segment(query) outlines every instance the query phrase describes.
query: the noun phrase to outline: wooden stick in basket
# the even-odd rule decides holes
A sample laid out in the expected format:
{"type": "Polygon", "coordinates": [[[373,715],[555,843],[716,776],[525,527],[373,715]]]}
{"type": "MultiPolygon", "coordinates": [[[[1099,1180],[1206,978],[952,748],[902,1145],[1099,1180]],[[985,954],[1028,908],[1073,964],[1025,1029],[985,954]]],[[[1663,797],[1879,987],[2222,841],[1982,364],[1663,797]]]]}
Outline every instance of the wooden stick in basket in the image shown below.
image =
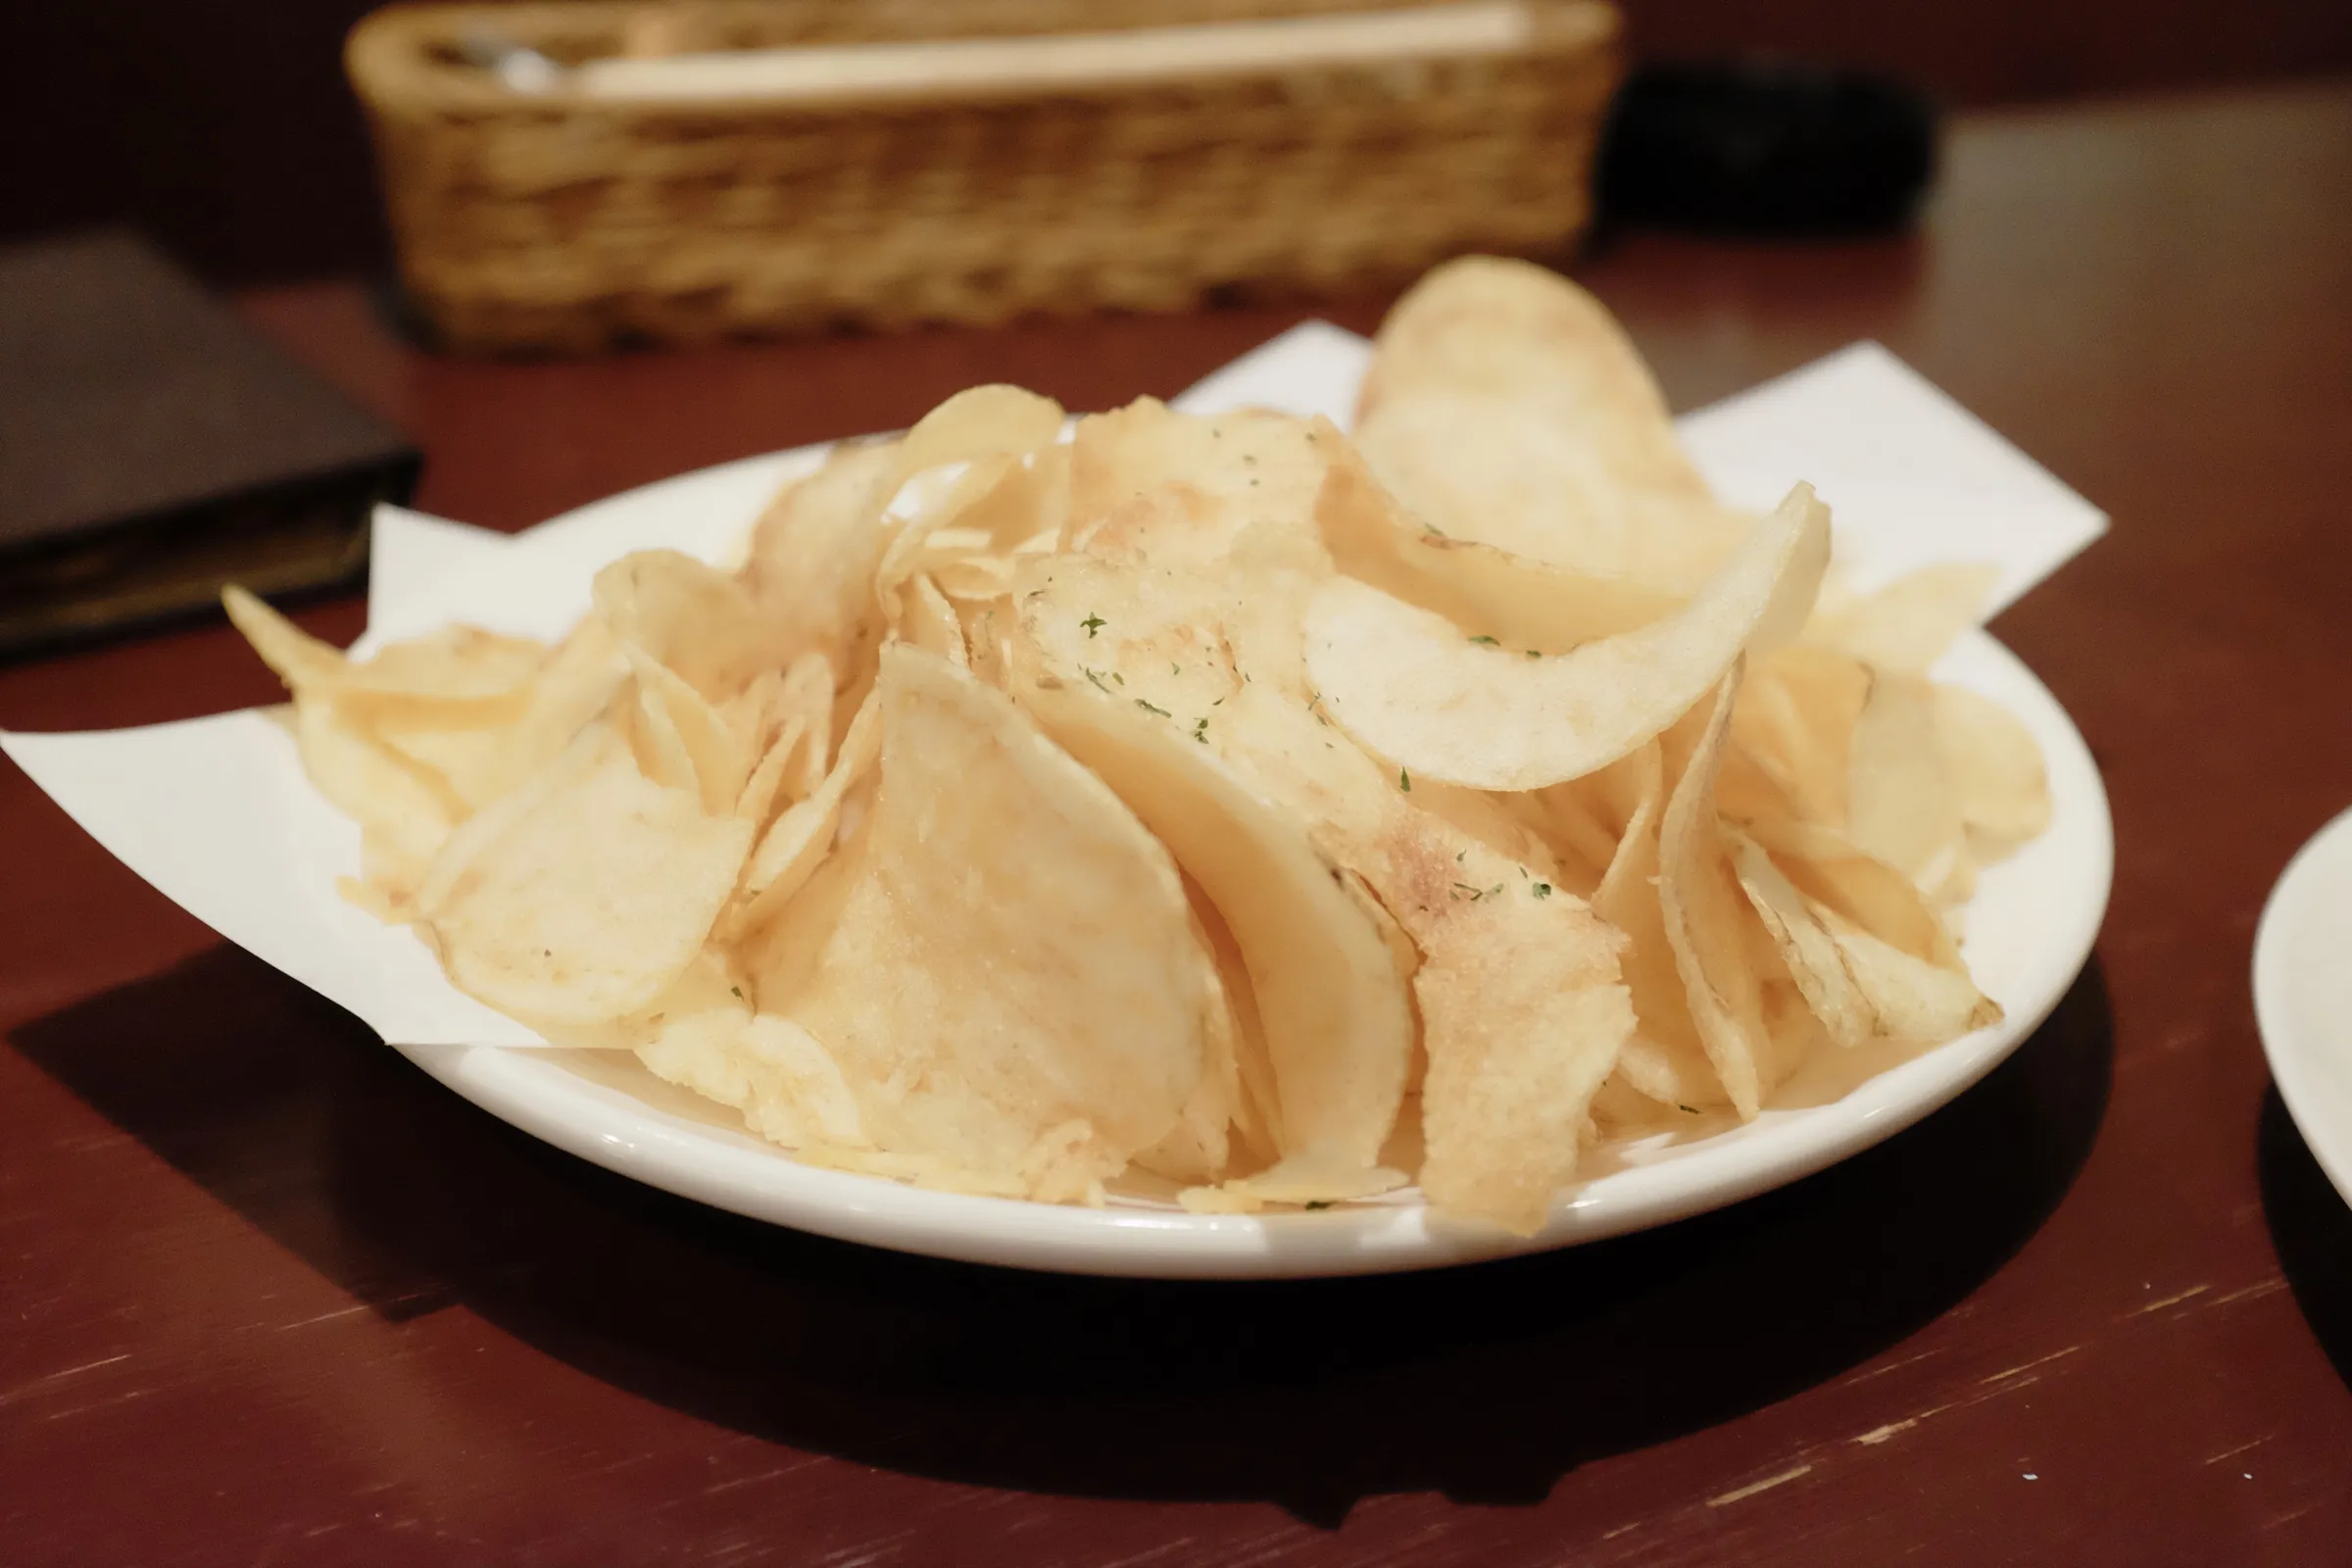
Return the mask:
{"type": "Polygon", "coordinates": [[[1144,28],[1113,32],[816,47],[589,61],[570,74],[566,86],[596,98],[671,101],[743,100],[805,103],[1090,90],[1209,75],[1265,74],[1397,62],[1473,58],[1518,53],[1531,43],[1534,22],[1521,0],[1479,0],[1408,10],[1261,20],[1185,27],[1144,28]]]}

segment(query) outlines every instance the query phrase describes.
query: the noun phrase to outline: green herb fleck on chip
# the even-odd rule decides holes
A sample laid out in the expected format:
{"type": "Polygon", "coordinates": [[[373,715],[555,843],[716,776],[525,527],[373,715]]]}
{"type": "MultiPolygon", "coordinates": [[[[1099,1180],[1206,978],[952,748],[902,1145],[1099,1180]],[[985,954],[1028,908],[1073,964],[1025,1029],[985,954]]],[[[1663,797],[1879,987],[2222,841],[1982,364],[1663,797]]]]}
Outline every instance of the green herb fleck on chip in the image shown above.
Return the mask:
{"type": "Polygon", "coordinates": [[[1100,628],[1107,622],[1098,614],[1090,612],[1089,616],[1079,622],[1086,630],[1090,639],[1094,638],[1098,633],[1100,628]]]}
{"type": "Polygon", "coordinates": [[[1169,710],[1157,707],[1147,700],[1140,698],[1134,700],[1137,707],[1162,717],[1171,717],[1169,710]]]}

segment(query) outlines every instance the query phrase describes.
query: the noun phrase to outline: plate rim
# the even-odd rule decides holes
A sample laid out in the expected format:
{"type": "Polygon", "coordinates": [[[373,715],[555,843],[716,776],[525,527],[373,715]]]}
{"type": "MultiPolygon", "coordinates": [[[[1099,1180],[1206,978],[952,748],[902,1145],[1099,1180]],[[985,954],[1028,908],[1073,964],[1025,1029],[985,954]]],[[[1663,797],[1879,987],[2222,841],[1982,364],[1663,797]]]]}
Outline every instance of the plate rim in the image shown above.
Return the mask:
{"type": "Polygon", "coordinates": [[[2347,807],[2324,822],[2294,851],[2269,892],[2256,924],[2249,972],[2257,1035],[2273,1081],[2291,1121],[2314,1158],[2345,1203],[2352,1204],[2352,1128],[2333,1132],[2319,1114],[2322,1093],[2311,1077],[2302,1033],[2288,1021],[2286,931],[2305,911],[2322,858],[2352,842],[2352,807],[2347,807]]]}

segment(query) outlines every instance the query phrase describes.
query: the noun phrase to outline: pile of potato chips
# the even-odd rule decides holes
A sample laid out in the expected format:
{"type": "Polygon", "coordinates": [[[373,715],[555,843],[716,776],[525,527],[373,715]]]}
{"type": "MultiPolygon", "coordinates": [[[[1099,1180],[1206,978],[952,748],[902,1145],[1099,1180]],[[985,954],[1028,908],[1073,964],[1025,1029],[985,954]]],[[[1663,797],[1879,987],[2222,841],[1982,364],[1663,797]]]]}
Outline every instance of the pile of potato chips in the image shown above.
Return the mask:
{"type": "Polygon", "coordinates": [[[1835,587],[1826,511],[1803,486],[1760,520],[1719,507],[1682,455],[1649,373],[1605,311],[1550,272],[1472,259],[1432,272],[1384,325],[1352,442],[1326,421],[1263,413],[1189,417],[1149,399],[1074,423],[1052,401],[1001,385],[956,395],[901,438],[849,447],[774,500],[736,572],[658,550],[626,557],[597,576],[592,611],[554,648],[460,627],[352,662],[232,589],[231,615],[293,692],[300,750],[316,785],[365,828],[366,875],[347,892],[428,941],[456,985],[564,1044],[626,1049],[806,1160],[952,1190],[1074,1203],[1158,1191],[1205,1212],[1345,1202],[1415,1182],[1438,1209],[1532,1232],[1594,1143],[1721,1109],[1749,1119],[1813,1053],[1936,1045],[1999,1016],[1972,983],[1943,918],[1983,864],[2041,831],[2049,809],[2037,748],[2004,709],[1925,673],[1976,612],[1989,574],[1938,567],[1864,597],[1835,587]]]}

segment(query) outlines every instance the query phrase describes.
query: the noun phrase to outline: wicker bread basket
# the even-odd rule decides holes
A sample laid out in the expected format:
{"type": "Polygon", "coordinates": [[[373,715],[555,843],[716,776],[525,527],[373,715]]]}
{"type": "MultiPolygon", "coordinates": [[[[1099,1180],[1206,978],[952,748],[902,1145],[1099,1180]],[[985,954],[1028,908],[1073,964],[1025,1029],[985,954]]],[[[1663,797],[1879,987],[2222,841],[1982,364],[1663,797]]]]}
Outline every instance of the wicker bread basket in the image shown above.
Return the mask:
{"type": "Polygon", "coordinates": [[[1183,308],[1211,291],[1325,292],[1402,277],[1464,249],[1531,253],[1563,249],[1587,222],[1593,145],[1617,73],[1617,13],[1594,0],[1520,0],[1515,21],[1505,47],[1369,60],[1294,47],[1291,35],[1348,25],[1449,24],[1449,15],[1382,0],[727,0],[664,9],[597,0],[580,4],[390,8],[365,19],[349,40],[347,67],[371,118],[405,286],[446,345],[463,349],[584,351],[629,340],[689,341],[848,322],[994,321],[1024,312],[1183,308]],[[1141,68],[1095,74],[1019,68],[1016,43],[950,47],[1017,57],[986,81],[666,98],[599,95],[566,75],[548,91],[515,91],[466,60],[468,42],[489,33],[569,67],[642,50],[649,32],[684,37],[698,50],[1021,38],[1183,25],[1248,37],[1210,61],[1153,39],[1141,68]]]}

